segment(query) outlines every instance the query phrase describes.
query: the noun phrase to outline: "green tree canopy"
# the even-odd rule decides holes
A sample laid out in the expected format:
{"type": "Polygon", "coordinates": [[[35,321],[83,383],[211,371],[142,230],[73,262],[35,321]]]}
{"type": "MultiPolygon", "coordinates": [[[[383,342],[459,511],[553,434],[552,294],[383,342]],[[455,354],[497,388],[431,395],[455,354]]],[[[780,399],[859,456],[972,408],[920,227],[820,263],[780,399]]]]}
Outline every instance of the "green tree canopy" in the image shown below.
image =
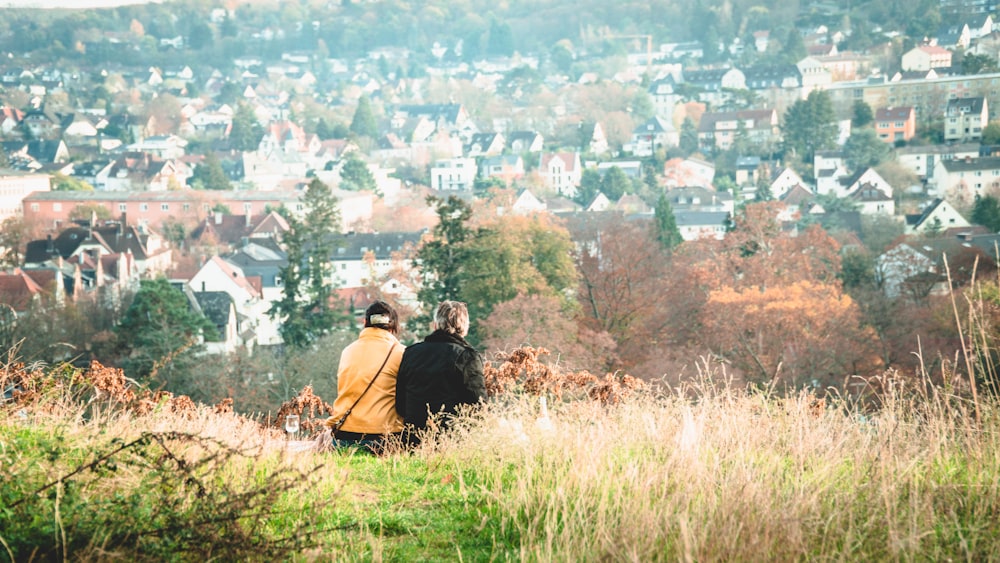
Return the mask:
{"type": "Polygon", "coordinates": [[[987,227],[991,232],[1000,233],[1000,200],[990,194],[985,196],[977,197],[971,215],[971,220],[973,223],[987,227]]]}
{"type": "Polygon", "coordinates": [[[828,93],[821,90],[813,90],[805,100],[799,100],[792,104],[784,115],[783,132],[786,153],[792,153],[804,162],[811,163],[816,151],[828,149],[834,146],[837,133],[837,127],[832,102],[828,93]]]}
{"type": "Polygon", "coordinates": [[[53,191],[94,191],[94,187],[87,182],[78,178],[57,173],[53,176],[52,183],[52,187],[53,191]]]}
{"type": "Polygon", "coordinates": [[[634,192],[632,182],[622,169],[617,166],[611,166],[604,174],[601,183],[601,192],[612,201],[617,201],[626,194],[634,192]]]}
{"type": "Polygon", "coordinates": [[[175,287],[164,277],[151,280],[141,280],[139,289],[121,321],[114,329],[120,347],[124,355],[124,368],[129,375],[138,379],[159,378],[162,383],[168,383],[171,374],[183,357],[190,358],[200,350],[200,341],[206,331],[216,330],[215,326],[191,306],[189,300],[181,290],[175,287]]]}
{"type": "Polygon", "coordinates": [[[271,306],[270,315],[281,322],[280,333],[286,345],[301,348],[311,344],[346,320],[334,307],[332,259],[339,238],[340,214],[338,202],[327,185],[315,177],[307,187],[302,202],[306,212],[302,218],[289,217],[290,230],[284,234],[288,263],[279,271],[282,282],[282,296],[271,306]]]}
{"type": "Polygon", "coordinates": [[[229,140],[230,147],[236,150],[243,151],[251,151],[257,149],[264,134],[264,130],[250,106],[246,104],[240,103],[237,107],[233,117],[229,140]]]}
{"type": "Polygon", "coordinates": [[[231,190],[232,186],[227,175],[224,171],[218,158],[214,153],[210,152],[205,155],[202,163],[196,166],[189,181],[189,185],[195,189],[208,190],[231,190]]]}
{"type": "Polygon", "coordinates": [[[871,106],[862,100],[856,100],[852,106],[852,116],[851,123],[853,128],[859,128],[864,127],[872,123],[874,117],[871,106]]]}
{"type": "Polygon", "coordinates": [[[885,142],[880,139],[874,129],[864,128],[856,131],[848,138],[844,145],[845,162],[852,171],[877,166],[891,157],[891,147],[885,142]]]}
{"type": "Polygon", "coordinates": [[[656,232],[656,238],[663,247],[668,250],[672,249],[681,243],[683,239],[676,223],[672,207],[669,202],[665,194],[661,194],[654,209],[654,213],[656,232]]]}
{"type": "Polygon", "coordinates": [[[354,134],[360,137],[376,138],[378,134],[378,129],[375,117],[371,106],[371,102],[367,95],[362,95],[359,99],[358,104],[350,125],[350,131],[354,134]]]}
{"type": "Polygon", "coordinates": [[[995,145],[1000,144],[1000,122],[992,121],[983,129],[981,141],[983,145],[995,145]]]}
{"type": "Polygon", "coordinates": [[[602,176],[595,168],[590,167],[583,170],[581,178],[580,184],[573,198],[574,201],[582,206],[587,206],[591,204],[593,200],[601,190],[602,176]]]}
{"type": "Polygon", "coordinates": [[[341,181],[340,188],[349,191],[369,191],[376,192],[377,188],[376,181],[369,168],[366,162],[352,153],[347,158],[340,172],[341,181]]]}

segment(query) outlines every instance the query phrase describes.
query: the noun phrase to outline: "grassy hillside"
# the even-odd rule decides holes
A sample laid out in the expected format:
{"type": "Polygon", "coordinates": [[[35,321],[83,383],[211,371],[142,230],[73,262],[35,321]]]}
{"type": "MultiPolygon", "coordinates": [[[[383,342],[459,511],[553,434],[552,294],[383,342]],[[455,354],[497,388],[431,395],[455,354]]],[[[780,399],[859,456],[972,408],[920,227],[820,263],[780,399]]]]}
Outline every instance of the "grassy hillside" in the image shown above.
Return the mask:
{"type": "Polygon", "coordinates": [[[24,393],[0,408],[0,560],[290,560],[385,561],[810,560],[990,560],[1000,549],[1000,412],[992,399],[969,401],[952,390],[908,388],[885,378],[870,402],[822,401],[808,394],[786,399],[730,389],[723,373],[704,373],[699,386],[667,392],[648,389],[624,393],[549,393],[550,420],[539,424],[539,402],[525,390],[540,388],[544,371],[506,367],[512,387],[479,412],[466,416],[452,433],[429,440],[418,451],[377,458],[349,451],[327,454],[295,452],[275,426],[233,415],[225,404],[207,408],[169,395],[136,394],[114,369],[35,371],[10,363],[0,376],[4,388],[16,380],[24,393]]]}

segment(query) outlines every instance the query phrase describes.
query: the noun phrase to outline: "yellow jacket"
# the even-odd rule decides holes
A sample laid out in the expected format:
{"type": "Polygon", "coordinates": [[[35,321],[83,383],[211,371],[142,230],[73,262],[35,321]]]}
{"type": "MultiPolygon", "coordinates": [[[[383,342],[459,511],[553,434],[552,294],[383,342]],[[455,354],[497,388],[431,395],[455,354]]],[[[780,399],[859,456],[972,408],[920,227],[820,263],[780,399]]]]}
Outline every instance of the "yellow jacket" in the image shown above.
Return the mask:
{"type": "Polygon", "coordinates": [[[395,409],[395,395],[397,375],[404,348],[391,332],[376,327],[366,327],[361,332],[359,338],[344,349],[341,355],[338,371],[338,394],[334,403],[334,414],[327,424],[331,424],[338,419],[357,401],[356,405],[340,430],[367,434],[383,434],[402,431],[403,423],[395,409]],[[372,386],[365,392],[366,388],[385,359],[394,343],[391,355],[372,386]]]}

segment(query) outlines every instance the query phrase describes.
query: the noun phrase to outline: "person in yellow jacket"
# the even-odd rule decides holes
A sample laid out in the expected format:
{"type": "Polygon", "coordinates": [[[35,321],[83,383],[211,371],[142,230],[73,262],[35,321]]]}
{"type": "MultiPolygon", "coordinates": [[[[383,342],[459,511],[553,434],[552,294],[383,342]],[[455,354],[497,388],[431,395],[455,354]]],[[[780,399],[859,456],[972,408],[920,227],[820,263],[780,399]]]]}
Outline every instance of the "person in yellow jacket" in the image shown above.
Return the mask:
{"type": "Polygon", "coordinates": [[[341,355],[338,371],[338,394],[334,403],[334,414],[325,422],[333,431],[333,438],[338,446],[361,446],[376,454],[383,454],[388,443],[399,436],[403,428],[403,423],[395,408],[397,375],[404,348],[396,336],[399,328],[397,312],[384,301],[375,301],[366,309],[365,324],[358,338],[344,349],[341,355]]]}

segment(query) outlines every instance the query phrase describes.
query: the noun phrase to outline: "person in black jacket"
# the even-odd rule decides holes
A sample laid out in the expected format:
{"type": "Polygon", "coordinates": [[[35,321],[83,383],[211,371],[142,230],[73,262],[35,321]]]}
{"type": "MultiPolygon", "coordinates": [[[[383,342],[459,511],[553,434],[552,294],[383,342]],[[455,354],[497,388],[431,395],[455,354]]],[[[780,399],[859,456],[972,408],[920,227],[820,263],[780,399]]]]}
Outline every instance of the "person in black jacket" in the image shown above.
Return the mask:
{"type": "Polygon", "coordinates": [[[464,338],[469,330],[469,317],[466,304],[455,301],[444,301],[436,308],[434,326],[435,330],[422,341],[406,348],[399,367],[396,386],[396,410],[407,424],[410,444],[416,443],[420,431],[427,428],[429,416],[440,416],[441,427],[446,428],[450,417],[454,416],[459,405],[474,405],[486,399],[482,357],[464,338]]]}

